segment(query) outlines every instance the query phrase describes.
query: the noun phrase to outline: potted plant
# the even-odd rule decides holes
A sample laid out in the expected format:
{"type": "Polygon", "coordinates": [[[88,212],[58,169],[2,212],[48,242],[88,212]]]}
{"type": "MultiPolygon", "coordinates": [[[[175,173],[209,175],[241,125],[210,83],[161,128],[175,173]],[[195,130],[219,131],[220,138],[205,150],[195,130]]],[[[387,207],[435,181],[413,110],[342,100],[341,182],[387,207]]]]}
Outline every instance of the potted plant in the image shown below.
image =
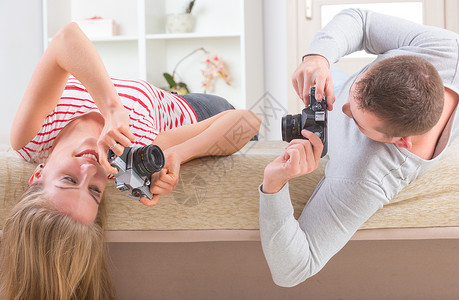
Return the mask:
{"type": "Polygon", "coordinates": [[[221,78],[224,80],[227,85],[231,86],[231,79],[228,72],[226,65],[221,57],[215,54],[209,53],[205,48],[201,47],[194,50],[189,53],[179,60],[173,69],[172,73],[162,73],[165,79],[169,86],[163,89],[167,90],[172,91],[182,95],[190,92],[186,84],[179,79],[176,79],[177,71],[180,64],[189,57],[198,52],[203,52],[207,55],[203,63],[205,67],[201,72],[204,77],[202,84],[205,93],[213,91],[214,84],[216,79],[221,78]]]}
{"type": "Polygon", "coordinates": [[[185,33],[192,32],[194,27],[194,17],[191,13],[194,6],[195,0],[191,0],[188,4],[185,13],[173,14],[168,14],[166,17],[166,26],[169,33],[185,33]]]}

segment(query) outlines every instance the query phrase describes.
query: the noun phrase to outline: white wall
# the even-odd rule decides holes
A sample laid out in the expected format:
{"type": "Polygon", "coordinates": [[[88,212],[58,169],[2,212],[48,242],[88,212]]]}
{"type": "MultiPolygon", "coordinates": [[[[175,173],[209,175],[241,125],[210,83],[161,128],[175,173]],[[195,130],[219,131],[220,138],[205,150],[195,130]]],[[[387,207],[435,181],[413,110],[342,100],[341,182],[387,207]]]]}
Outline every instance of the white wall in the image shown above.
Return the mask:
{"type": "Polygon", "coordinates": [[[262,133],[267,140],[281,140],[281,118],[287,111],[287,92],[290,87],[290,74],[287,74],[287,46],[286,5],[284,1],[274,0],[263,0],[264,60],[264,84],[266,92],[272,97],[265,100],[274,103],[266,103],[265,110],[266,114],[265,118],[269,116],[270,120],[263,120],[263,123],[270,126],[264,127],[262,133]]]}
{"type": "Polygon", "coordinates": [[[9,144],[9,133],[11,124],[21,98],[25,90],[26,86],[36,64],[41,56],[43,47],[42,42],[42,7],[41,0],[0,0],[0,39],[1,43],[0,52],[0,85],[2,109],[0,111],[0,144],[9,144]]]}

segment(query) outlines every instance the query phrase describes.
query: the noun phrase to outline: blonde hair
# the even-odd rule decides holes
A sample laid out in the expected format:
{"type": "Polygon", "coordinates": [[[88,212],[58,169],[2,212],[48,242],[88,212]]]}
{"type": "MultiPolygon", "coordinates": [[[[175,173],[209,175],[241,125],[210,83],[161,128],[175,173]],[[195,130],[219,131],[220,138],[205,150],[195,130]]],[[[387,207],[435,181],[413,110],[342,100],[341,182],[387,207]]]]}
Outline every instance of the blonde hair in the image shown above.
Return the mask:
{"type": "Polygon", "coordinates": [[[115,299],[106,263],[105,252],[105,244],[103,238],[103,225],[104,221],[103,208],[99,208],[99,213],[94,223],[86,225],[75,220],[71,217],[60,212],[48,201],[41,185],[34,185],[27,190],[18,204],[16,204],[5,223],[1,240],[0,269],[0,295],[5,299],[115,299]]]}

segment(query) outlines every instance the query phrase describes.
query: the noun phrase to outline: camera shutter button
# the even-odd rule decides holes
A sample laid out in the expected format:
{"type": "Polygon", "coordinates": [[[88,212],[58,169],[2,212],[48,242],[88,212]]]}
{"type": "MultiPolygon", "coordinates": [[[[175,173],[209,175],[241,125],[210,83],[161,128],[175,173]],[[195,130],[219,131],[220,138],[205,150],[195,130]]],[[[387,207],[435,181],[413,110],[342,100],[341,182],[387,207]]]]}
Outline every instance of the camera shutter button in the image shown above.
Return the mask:
{"type": "Polygon", "coordinates": [[[320,102],[315,102],[312,107],[313,112],[314,111],[317,111],[322,110],[322,106],[320,102]]]}

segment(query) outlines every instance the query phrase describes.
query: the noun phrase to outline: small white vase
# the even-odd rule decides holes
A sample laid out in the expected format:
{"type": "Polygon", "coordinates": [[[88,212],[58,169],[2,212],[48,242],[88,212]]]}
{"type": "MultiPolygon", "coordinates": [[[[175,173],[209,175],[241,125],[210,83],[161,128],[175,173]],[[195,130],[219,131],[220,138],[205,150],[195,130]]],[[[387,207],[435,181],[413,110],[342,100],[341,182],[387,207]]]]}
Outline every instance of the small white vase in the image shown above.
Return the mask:
{"type": "Polygon", "coordinates": [[[194,25],[194,16],[190,14],[182,13],[184,14],[170,14],[166,16],[166,26],[169,33],[187,33],[193,31],[194,25]]]}

